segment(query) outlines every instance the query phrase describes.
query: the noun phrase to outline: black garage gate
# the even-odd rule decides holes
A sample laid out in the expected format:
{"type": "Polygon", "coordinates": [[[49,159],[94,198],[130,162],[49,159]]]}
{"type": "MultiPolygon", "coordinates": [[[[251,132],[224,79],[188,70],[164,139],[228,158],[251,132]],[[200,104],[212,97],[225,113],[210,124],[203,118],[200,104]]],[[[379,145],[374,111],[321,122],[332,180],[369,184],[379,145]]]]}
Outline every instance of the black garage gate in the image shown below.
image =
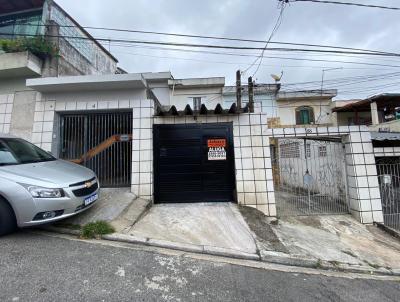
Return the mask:
{"type": "Polygon", "coordinates": [[[235,176],[232,123],[222,123],[220,124],[193,124],[171,125],[154,125],[154,193],[155,203],[204,202],[235,201],[235,176]]]}

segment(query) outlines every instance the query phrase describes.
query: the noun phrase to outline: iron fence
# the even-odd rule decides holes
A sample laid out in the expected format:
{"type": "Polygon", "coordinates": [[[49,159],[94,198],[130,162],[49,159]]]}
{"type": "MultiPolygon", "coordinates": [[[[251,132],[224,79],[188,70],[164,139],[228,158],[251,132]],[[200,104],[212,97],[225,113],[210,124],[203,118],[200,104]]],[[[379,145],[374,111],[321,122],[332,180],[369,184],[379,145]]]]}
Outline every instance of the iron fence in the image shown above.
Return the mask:
{"type": "Polygon", "coordinates": [[[349,212],[347,197],[345,158],[342,142],[333,141],[326,141],[298,139],[280,139],[274,147],[273,166],[274,182],[277,206],[277,211],[279,216],[317,215],[325,214],[341,214],[349,212]]]}
{"type": "Polygon", "coordinates": [[[387,157],[385,158],[377,158],[376,163],[379,183],[381,195],[384,224],[389,227],[400,230],[400,157],[387,157]]]}
{"type": "MultiPolygon", "coordinates": [[[[68,160],[76,160],[83,157],[91,150],[99,146],[111,137],[115,135],[128,135],[132,134],[132,112],[116,112],[114,113],[98,113],[76,114],[67,114],[61,116],[61,143],[60,158],[68,160]]],[[[131,174],[132,146],[130,140],[113,143],[92,158],[83,161],[83,165],[93,170],[98,176],[100,183],[103,187],[126,187],[131,185],[131,174]]]]}

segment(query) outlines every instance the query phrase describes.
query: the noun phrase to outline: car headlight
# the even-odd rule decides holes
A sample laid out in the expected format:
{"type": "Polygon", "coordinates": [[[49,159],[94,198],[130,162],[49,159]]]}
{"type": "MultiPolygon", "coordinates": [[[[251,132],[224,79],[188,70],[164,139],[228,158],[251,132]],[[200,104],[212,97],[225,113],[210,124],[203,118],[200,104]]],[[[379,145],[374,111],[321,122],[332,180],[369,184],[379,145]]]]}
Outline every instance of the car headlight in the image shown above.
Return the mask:
{"type": "Polygon", "coordinates": [[[44,188],[40,187],[29,187],[28,190],[33,197],[38,198],[60,198],[65,196],[64,191],[61,189],[44,188]]]}

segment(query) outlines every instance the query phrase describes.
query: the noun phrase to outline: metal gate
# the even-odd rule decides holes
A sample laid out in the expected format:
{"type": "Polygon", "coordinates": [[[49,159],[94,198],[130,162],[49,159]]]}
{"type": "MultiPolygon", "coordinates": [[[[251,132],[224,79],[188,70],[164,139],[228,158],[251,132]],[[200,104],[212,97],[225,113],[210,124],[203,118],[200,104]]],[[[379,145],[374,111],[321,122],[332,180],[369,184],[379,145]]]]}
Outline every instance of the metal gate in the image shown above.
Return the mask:
{"type": "Polygon", "coordinates": [[[172,125],[154,125],[154,175],[155,203],[199,202],[227,202],[235,200],[235,179],[232,124],[219,123],[221,124],[194,124],[172,125]]]}
{"type": "Polygon", "coordinates": [[[383,215],[384,219],[384,223],[386,226],[400,230],[400,157],[385,157],[383,158],[377,158],[376,163],[381,195],[383,215]]]}
{"type": "Polygon", "coordinates": [[[340,214],[349,212],[347,199],[346,174],[344,145],[338,141],[295,139],[277,139],[273,147],[273,172],[276,200],[277,211],[279,216],[284,216],[332,214],[340,214]]]}
{"type": "Polygon", "coordinates": [[[115,140],[116,135],[131,137],[132,133],[132,112],[115,112],[113,113],[96,113],[74,114],[61,115],[60,152],[60,158],[81,163],[95,172],[99,179],[100,184],[104,187],[121,187],[130,186],[131,182],[131,143],[129,139],[124,139],[120,141],[115,140]],[[90,154],[95,156],[88,156],[90,154]]]}

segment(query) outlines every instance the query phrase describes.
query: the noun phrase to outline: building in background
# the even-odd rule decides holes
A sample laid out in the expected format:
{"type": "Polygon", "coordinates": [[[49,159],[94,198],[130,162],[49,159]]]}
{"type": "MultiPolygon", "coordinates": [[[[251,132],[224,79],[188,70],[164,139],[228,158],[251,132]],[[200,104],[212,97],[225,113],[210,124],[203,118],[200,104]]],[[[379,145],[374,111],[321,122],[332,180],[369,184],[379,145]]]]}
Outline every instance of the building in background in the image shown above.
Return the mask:
{"type": "Polygon", "coordinates": [[[321,125],[329,125],[333,123],[331,113],[331,108],[332,100],[337,94],[337,90],[324,90],[322,91],[292,91],[288,92],[284,91],[279,92],[276,100],[277,106],[277,116],[280,120],[278,124],[288,126],[321,125]]]}
{"type": "Polygon", "coordinates": [[[400,132],[400,94],[392,93],[387,94],[379,94],[363,100],[356,101],[335,103],[336,106],[332,109],[334,115],[336,115],[337,124],[340,126],[345,125],[368,125],[371,131],[390,132],[400,132]]]}
{"type": "Polygon", "coordinates": [[[71,76],[76,75],[95,75],[121,73],[121,69],[117,68],[117,59],[113,56],[56,3],[50,0],[1,0],[0,6],[0,132],[9,133],[31,140],[36,100],[40,98],[40,94],[26,86],[26,78],[71,76]]]}
{"type": "MultiPolygon", "coordinates": [[[[276,99],[280,88],[280,84],[255,84],[253,91],[254,91],[254,101],[255,107],[260,108],[261,112],[267,115],[267,117],[277,117],[278,114],[277,109],[277,104],[276,99]]],[[[223,101],[225,107],[229,107],[236,102],[236,86],[226,86],[223,90],[223,101]]],[[[244,85],[242,88],[242,105],[245,106],[249,103],[249,92],[248,85],[244,85]]]]}
{"type": "Polygon", "coordinates": [[[168,83],[170,90],[170,100],[169,105],[174,105],[177,110],[184,110],[188,104],[193,110],[200,110],[202,104],[209,108],[215,108],[219,104],[223,104],[223,91],[225,84],[225,77],[209,77],[211,78],[206,78],[170,79],[168,83]]]}
{"type": "MultiPolygon", "coordinates": [[[[41,71],[41,76],[87,75],[85,74],[109,74],[117,72],[117,59],[112,55],[66,12],[52,0],[5,0],[0,2],[0,38],[3,40],[29,40],[27,48],[41,58],[43,67],[41,71]],[[48,52],[46,48],[52,46],[56,53],[48,52]]],[[[12,41],[9,47],[3,47],[3,52],[18,52],[13,47],[12,41]]]]}

